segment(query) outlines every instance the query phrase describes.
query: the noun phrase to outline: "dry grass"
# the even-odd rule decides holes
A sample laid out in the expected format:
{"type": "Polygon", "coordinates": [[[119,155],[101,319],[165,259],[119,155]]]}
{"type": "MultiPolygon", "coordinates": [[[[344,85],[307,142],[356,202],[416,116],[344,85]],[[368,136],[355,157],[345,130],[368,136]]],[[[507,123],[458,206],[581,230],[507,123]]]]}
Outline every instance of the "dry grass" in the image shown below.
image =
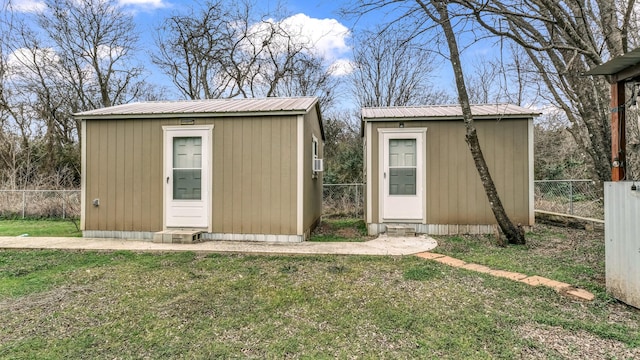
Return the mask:
{"type": "Polygon", "coordinates": [[[470,358],[477,359],[510,358],[631,358],[640,356],[640,312],[606,296],[601,280],[602,235],[566,231],[542,226],[530,234],[527,247],[494,248],[489,238],[442,238],[440,251],[476,259],[478,263],[511,270],[524,268],[541,275],[555,272],[592,288],[598,297],[589,303],[572,300],[546,288],[530,286],[413,257],[200,255],[192,253],[148,254],[41,251],[0,251],[0,358],[22,359],[41,358],[172,358],[470,358]],[[593,268],[592,273],[582,273],[585,267],[593,268]]]}

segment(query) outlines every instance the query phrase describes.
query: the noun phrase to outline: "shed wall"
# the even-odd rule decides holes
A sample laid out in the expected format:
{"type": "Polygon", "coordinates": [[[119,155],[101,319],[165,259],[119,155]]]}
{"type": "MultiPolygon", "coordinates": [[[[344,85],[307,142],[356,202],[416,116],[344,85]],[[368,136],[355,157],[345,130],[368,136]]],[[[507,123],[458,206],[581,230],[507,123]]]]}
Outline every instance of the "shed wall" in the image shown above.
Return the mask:
{"type": "MultiPolygon", "coordinates": [[[[427,224],[495,224],[495,219],[490,209],[487,199],[465,139],[465,130],[463,121],[404,121],[404,128],[418,127],[427,129],[425,146],[426,172],[425,191],[427,224]]],[[[528,123],[527,119],[504,119],[499,121],[485,120],[475,122],[483,152],[506,211],[513,221],[525,225],[530,225],[529,186],[529,170],[528,123]]],[[[366,180],[371,182],[372,190],[370,201],[372,206],[371,219],[367,219],[368,223],[381,223],[379,211],[380,201],[378,192],[381,162],[378,158],[379,150],[379,128],[399,128],[399,122],[368,122],[367,126],[371,126],[371,142],[366,145],[372,147],[371,156],[372,178],[366,180]]]]}
{"type": "Polygon", "coordinates": [[[304,199],[303,204],[303,232],[309,229],[321,218],[322,206],[323,182],[322,180],[323,172],[319,172],[313,175],[312,166],[312,140],[314,135],[318,142],[318,158],[323,158],[323,153],[324,141],[323,141],[317,112],[313,111],[305,115],[304,120],[303,153],[303,195],[304,199]]]}
{"type": "MultiPolygon", "coordinates": [[[[296,234],[296,117],[286,116],[272,116],[267,119],[263,117],[247,117],[196,119],[195,125],[214,124],[212,144],[212,229],[213,233],[260,234],[296,234]]],[[[159,231],[163,229],[163,125],[180,125],[180,119],[122,119],[118,120],[86,120],[86,152],[87,156],[85,230],[150,231],[159,231]],[[91,206],[91,200],[100,198],[100,207],[91,206]]]]}
{"type": "Polygon", "coordinates": [[[636,308],[640,308],[640,266],[640,240],[637,235],[640,231],[640,192],[631,188],[638,183],[629,181],[606,182],[604,188],[605,216],[605,248],[606,288],[614,297],[636,308]]]}

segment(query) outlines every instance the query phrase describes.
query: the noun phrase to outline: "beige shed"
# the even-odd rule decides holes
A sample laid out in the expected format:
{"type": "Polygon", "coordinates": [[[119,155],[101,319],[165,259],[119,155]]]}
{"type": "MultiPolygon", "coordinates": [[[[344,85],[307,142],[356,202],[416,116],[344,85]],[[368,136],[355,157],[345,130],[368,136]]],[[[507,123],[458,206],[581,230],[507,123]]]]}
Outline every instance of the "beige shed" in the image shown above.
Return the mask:
{"type": "MultiPolygon", "coordinates": [[[[461,107],[457,105],[408,107],[362,108],[362,134],[365,146],[364,172],[366,179],[366,194],[365,217],[369,233],[376,234],[387,231],[390,225],[407,227],[418,233],[440,235],[466,233],[493,233],[496,229],[496,223],[467,145],[461,107]]],[[[507,104],[471,105],[482,149],[505,209],[512,220],[525,226],[534,225],[533,118],[540,113],[522,107],[507,104]]]]}
{"type": "Polygon", "coordinates": [[[239,240],[297,242],[304,241],[320,220],[322,204],[322,163],[324,135],[318,98],[313,97],[291,98],[231,99],[132,103],[79,113],[74,116],[82,122],[82,199],[81,226],[84,236],[150,240],[161,242],[188,242],[196,240],[239,240]]]}

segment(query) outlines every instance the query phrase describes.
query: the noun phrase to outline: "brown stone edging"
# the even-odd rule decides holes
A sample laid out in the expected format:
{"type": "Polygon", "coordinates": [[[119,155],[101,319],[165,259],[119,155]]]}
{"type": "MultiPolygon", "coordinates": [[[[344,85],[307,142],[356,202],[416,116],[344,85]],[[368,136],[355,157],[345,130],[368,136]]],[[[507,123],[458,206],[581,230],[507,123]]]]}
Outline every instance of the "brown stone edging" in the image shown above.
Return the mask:
{"type": "Polygon", "coordinates": [[[582,289],[577,289],[569,284],[553,280],[538,276],[530,276],[519,273],[500,270],[495,270],[482,265],[471,263],[467,263],[461,260],[444,255],[430,252],[422,252],[415,255],[421,258],[435,261],[446,265],[487,274],[520,282],[533,286],[544,286],[549,287],[555,290],[559,293],[580,300],[587,301],[591,301],[596,297],[591,293],[582,289]]]}

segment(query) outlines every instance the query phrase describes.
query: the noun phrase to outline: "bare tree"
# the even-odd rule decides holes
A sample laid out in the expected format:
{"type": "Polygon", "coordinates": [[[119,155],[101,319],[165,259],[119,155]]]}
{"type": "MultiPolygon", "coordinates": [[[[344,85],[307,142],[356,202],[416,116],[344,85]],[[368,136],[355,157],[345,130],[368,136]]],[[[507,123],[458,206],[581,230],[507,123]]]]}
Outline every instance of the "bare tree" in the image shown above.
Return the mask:
{"type": "Polygon", "coordinates": [[[351,84],[352,91],[361,107],[399,106],[441,103],[449,102],[449,98],[444,91],[435,89],[434,85],[428,80],[432,77],[435,67],[436,59],[435,55],[413,40],[414,33],[403,31],[398,27],[380,27],[376,30],[363,31],[356,36],[353,52],[354,71],[351,76],[351,84]]]}
{"type": "Polygon", "coordinates": [[[153,62],[161,68],[170,78],[179,91],[188,99],[206,99],[222,97],[227,86],[220,75],[222,70],[219,61],[225,55],[225,51],[230,47],[229,40],[230,23],[225,22],[230,18],[230,14],[221,1],[214,1],[197,11],[192,8],[188,14],[171,16],[163,22],[156,35],[158,52],[152,55],[153,62]]]}
{"type": "Polygon", "coordinates": [[[311,95],[320,96],[325,103],[332,99],[336,80],[331,75],[331,70],[319,55],[313,51],[314,44],[300,36],[299,29],[291,28],[284,22],[265,15],[255,16],[253,6],[247,2],[232,4],[220,1],[209,1],[197,10],[191,10],[188,14],[171,16],[158,30],[158,52],[152,59],[164,72],[170,76],[180,92],[186,97],[192,99],[206,98],[311,95]]]}
{"type": "Polygon", "coordinates": [[[339,80],[325,64],[322,59],[311,54],[300,54],[296,60],[291,66],[291,70],[287,73],[275,84],[274,90],[269,96],[284,96],[288,97],[303,96],[318,96],[324,108],[331,108],[337,95],[339,95],[339,80]]]}
{"type": "Polygon", "coordinates": [[[448,45],[450,59],[453,70],[461,108],[466,131],[465,138],[472,156],[490,205],[492,211],[500,228],[510,244],[525,244],[524,230],[519,226],[515,226],[508,216],[503,206],[483,155],[474,122],[460,58],[457,39],[450,18],[447,0],[430,0],[431,7],[421,0],[415,0],[427,15],[441,26],[448,45]]]}
{"type": "MultiPolygon", "coordinates": [[[[419,17],[429,19],[441,29],[445,39],[449,60],[453,69],[459,102],[462,109],[464,123],[466,131],[465,138],[486,194],[491,209],[501,230],[510,244],[525,244],[525,239],[522,227],[514,225],[507,215],[500,198],[483,155],[471,111],[469,98],[459,52],[458,41],[451,20],[448,0],[430,0],[426,1],[420,0],[398,2],[382,0],[370,1],[358,1],[356,7],[362,12],[371,11],[389,6],[396,6],[395,11],[401,10],[401,18],[419,17]],[[411,6],[411,2],[416,6],[411,6]]],[[[417,27],[414,32],[418,34],[425,30],[417,27]]],[[[417,22],[424,25],[423,21],[417,22]]]]}
{"type": "Polygon", "coordinates": [[[79,102],[73,111],[92,109],[129,102],[133,99],[141,96],[140,90],[145,84],[140,80],[143,70],[142,66],[136,66],[133,56],[137,46],[138,37],[132,16],[124,12],[115,0],[46,0],[47,10],[38,16],[38,23],[55,45],[60,70],[79,102]]]}
{"type": "Polygon", "coordinates": [[[563,116],[562,112],[548,112],[538,118],[534,127],[535,146],[534,153],[535,153],[534,166],[536,179],[579,179],[588,178],[589,174],[585,165],[586,157],[584,152],[578,147],[563,121],[563,116]]]}
{"type": "Polygon", "coordinates": [[[580,148],[588,154],[591,173],[594,179],[605,180],[610,179],[611,169],[610,160],[609,87],[604,78],[581,76],[586,70],[603,63],[605,59],[620,55],[628,51],[632,45],[637,46],[638,16],[634,8],[636,4],[635,0],[616,1],[612,0],[596,0],[561,2],[538,0],[525,1],[499,0],[489,2],[482,0],[452,0],[467,9],[469,16],[473,16],[477,23],[494,35],[510,40],[526,52],[532,69],[540,79],[544,88],[540,95],[547,94],[546,99],[564,112],[571,125],[568,129],[580,148]]]}
{"type": "Polygon", "coordinates": [[[136,39],[132,17],[124,13],[114,0],[46,0],[41,11],[26,14],[15,13],[11,23],[11,30],[6,36],[2,53],[9,53],[5,68],[6,74],[2,89],[3,115],[9,134],[3,133],[14,142],[10,150],[14,173],[21,175],[12,177],[23,186],[34,183],[38,179],[50,178],[51,185],[78,186],[80,177],[79,124],[72,118],[72,113],[127,102],[139,96],[146,85],[140,78],[143,68],[132,65],[136,39]]]}

